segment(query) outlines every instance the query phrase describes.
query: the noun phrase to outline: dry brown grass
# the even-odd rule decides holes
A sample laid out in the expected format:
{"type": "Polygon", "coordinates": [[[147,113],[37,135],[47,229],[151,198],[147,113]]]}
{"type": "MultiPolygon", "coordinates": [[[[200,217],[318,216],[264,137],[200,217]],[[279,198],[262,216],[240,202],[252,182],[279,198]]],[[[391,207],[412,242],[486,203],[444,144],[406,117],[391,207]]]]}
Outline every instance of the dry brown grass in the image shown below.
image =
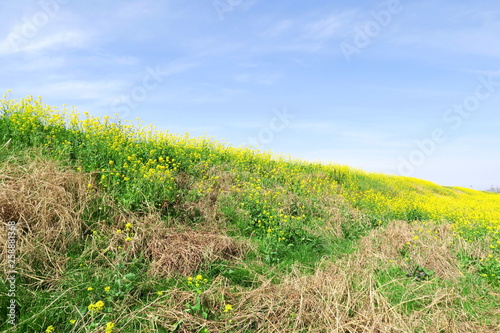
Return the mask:
{"type": "MultiPolygon", "coordinates": [[[[35,282],[49,282],[57,280],[63,271],[66,260],[65,255],[68,245],[80,238],[85,224],[79,217],[88,199],[86,187],[90,180],[88,176],[63,168],[56,162],[41,158],[39,154],[28,151],[25,155],[10,159],[0,165],[0,222],[4,227],[8,221],[15,221],[17,226],[17,267],[21,274],[35,282]]],[[[5,238],[8,233],[2,232],[0,243],[7,244],[5,238]]],[[[3,264],[6,257],[3,253],[6,249],[3,245],[0,251],[3,264]]]]}
{"type": "MultiPolygon", "coordinates": [[[[409,256],[416,264],[432,270],[439,277],[443,279],[454,280],[460,276],[460,270],[458,260],[453,252],[454,242],[456,238],[453,234],[453,231],[450,224],[434,224],[430,223],[423,226],[418,232],[419,238],[416,240],[412,240],[412,244],[409,256]]],[[[414,231],[420,227],[414,226],[414,231]]]]}
{"type": "Polygon", "coordinates": [[[155,313],[166,327],[178,321],[184,321],[177,332],[192,332],[204,326],[211,332],[353,332],[454,332],[458,333],[481,332],[497,332],[499,327],[483,326],[473,322],[456,304],[462,297],[452,284],[444,284],[425,293],[417,292],[433,281],[412,282],[405,277],[395,277],[389,284],[407,281],[408,292],[396,305],[388,299],[376,278],[376,272],[395,265],[408,266],[407,261],[401,256],[407,242],[412,243],[406,255],[412,261],[434,271],[437,277],[453,281],[458,273],[456,260],[450,252],[452,232],[449,225],[425,225],[409,224],[404,221],[393,221],[385,228],[380,228],[364,238],[358,251],[334,263],[326,260],[321,263],[312,275],[306,276],[298,269],[285,276],[278,285],[266,279],[258,288],[251,290],[230,286],[224,278],[218,278],[201,296],[205,305],[212,309],[222,309],[217,313],[223,320],[212,321],[184,312],[185,303],[193,303],[195,295],[181,290],[171,291],[164,301],[155,305],[155,313]],[[418,310],[409,312],[405,310],[405,303],[422,300],[423,304],[418,310]],[[225,304],[233,304],[233,315],[224,317],[222,310],[225,304]],[[413,239],[417,232],[421,237],[413,239]]]}
{"type": "MultiPolygon", "coordinates": [[[[171,277],[175,275],[189,275],[217,260],[230,260],[237,259],[250,248],[250,242],[237,241],[225,235],[223,229],[213,223],[199,225],[195,231],[189,224],[180,223],[175,219],[165,219],[160,212],[154,210],[136,213],[122,211],[116,208],[112,210],[115,217],[110,221],[102,221],[93,226],[97,236],[91,238],[91,243],[86,250],[94,253],[93,260],[101,264],[113,266],[124,260],[145,257],[150,261],[150,268],[149,273],[156,278],[171,277]],[[131,230],[126,230],[126,226],[129,222],[132,226],[131,230]],[[115,253],[110,257],[108,253],[115,253]],[[130,240],[126,240],[130,235],[130,240]]],[[[105,203],[112,206],[111,202],[105,203]]]]}
{"type": "Polygon", "coordinates": [[[311,276],[305,276],[297,270],[285,277],[281,284],[274,285],[269,280],[256,289],[247,291],[234,292],[234,287],[230,288],[224,278],[214,281],[211,287],[201,295],[203,302],[208,308],[219,309],[218,314],[223,320],[212,321],[184,312],[184,305],[189,302],[193,304],[195,295],[181,290],[171,290],[164,300],[155,305],[154,313],[166,328],[177,322],[184,321],[177,332],[192,332],[204,326],[211,332],[336,332],[340,333],[381,332],[497,332],[493,327],[483,327],[466,320],[466,316],[455,311],[450,305],[452,299],[458,297],[453,289],[440,289],[433,294],[425,296],[431,301],[426,307],[409,315],[402,311],[402,304],[392,305],[378,289],[370,269],[359,266],[360,258],[352,258],[340,263],[326,263],[311,276]],[[228,303],[233,305],[233,313],[228,316],[223,314],[222,309],[228,303]]]}
{"type": "Polygon", "coordinates": [[[162,233],[154,235],[150,240],[148,246],[148,251],[151,257],[151,266],[150,273],[154,276],[168,277],[178,274],[186,276],[191,275],[201,268],[217,260],[227,260],[236,258],[242,254],[242,245],[237,243],[229,237],[223,235],[211,233],[196,232],[192,230],[181,231],[170,229],[162,233]]]}
{"type": "Polygon", "coordinates": [[[380,229],[375,229],[367,236],[362,238],[360,242],[360,251],[362,256],[367,257],[373,257],[384,261],[397,259],[400,255],[406,243],[411,241],[414,236],[411,227],[407,221],[393,221],[388,224],[386,228],[380,229]]]}
{"type": "Polygon", "coordinates": [[[459,271],[458,262],[452,251],[453,243],[454,239],[453,232],[449,224],[411,224],[405,221],[393,221],[388,224],[386,228],[373,230],[369,235],[361,239],[360,252],[363,257],[378,259],[373,261],[369,259],[366,261],[379,266],[385,263],[392,262],[403,267],[410,269],[409,262],[413,265],[418,265],[431,270],[440,278],[452,280],[459,276],[459,271]],[[404,256],[401,254],[404,252],[408,253],[404,256]],[[415,235],[419,238],[414,239],[415,235]]]}

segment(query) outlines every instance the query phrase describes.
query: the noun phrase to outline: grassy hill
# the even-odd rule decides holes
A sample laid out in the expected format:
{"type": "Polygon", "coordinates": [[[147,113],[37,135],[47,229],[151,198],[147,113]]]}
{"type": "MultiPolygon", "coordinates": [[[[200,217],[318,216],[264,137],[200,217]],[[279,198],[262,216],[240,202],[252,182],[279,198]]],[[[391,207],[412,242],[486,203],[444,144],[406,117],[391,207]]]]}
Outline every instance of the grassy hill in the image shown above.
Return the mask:
{"type": "Polygon", "coordinates": [[[0,103],[0,188],[1,258],[4,276],[15,278],[0,283],[0,317],[15,318],[15,326],[2,321],[3,332],[497,332],[500,328],[500,195],[461,188],[444,187],[419,179],[368,173],[345,166],[317,164],[224,145],[213,139],[174,135],[151,127],[48,106],[36,99],[11,100],[5,97],[0,103]],[[15,242],[15,274],[11,274],[12,258],[13,238],[15,242]],[[13,314],[9,315],[11,300],[15,300],[13,314]]]}

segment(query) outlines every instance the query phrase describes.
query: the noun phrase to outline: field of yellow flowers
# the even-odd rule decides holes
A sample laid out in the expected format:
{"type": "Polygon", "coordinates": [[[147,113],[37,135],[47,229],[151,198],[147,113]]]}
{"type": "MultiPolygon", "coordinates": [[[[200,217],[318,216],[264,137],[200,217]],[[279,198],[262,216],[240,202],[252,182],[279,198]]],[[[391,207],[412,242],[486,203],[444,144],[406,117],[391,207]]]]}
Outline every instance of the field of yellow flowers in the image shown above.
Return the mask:
{"type": "MultiPolygon", "coordinates": [[[[412,317],[417,326],[407,327],[401,331],[424,331],[439,322],[452,322],[457,331],[491,329],[500,324],[498,312],[485,305],[486,317],[471,310],[478,302],[477,295],[462,303],[439,292],[450,287],[446,271],[440,276],[439,265],[423,260],[416,251],[428,243],[447,250],[463,281],[463,291],[477,283],[485,296],[498,300],[500,281],[500,195],[454,187],[443,187],[424,180],[365,172],[345,166],[319,164],[223,144],[212,138],[173,134],[144,125],[44,105],[40,98],[9,99],[6,94],[0,102],[0,155],[2,165],[14,165],[14,156],[37,149],[46,159],[58,161],[58,165],[82,176],[74,212],[69,214],[79,221],[77,229],[60,231],[63,238],[47,250],[60,260],[54,266],[31,259],[29,265],[20,269],[17,326],[3,325],[1,329],[55,332],[244,332],[369,331],[364,305],[346,304],[341,296],[335,301],[337,314],[320,312],[323,317],[314,319],[307,312],[323,301],[309,293],[310,309],[303,308],[289,295],[273,303],[258,291],[271,296],[277,290],[282,298],[284,289],[269,289],[271,285],[297,287],[308,276],[310,286],[325,279],[320,270],[328,260],[354,265],[349,256],[363,249],[377,233],[398,239],[395,254],[372,245],[387,255],[387,260],[368,256],[378,267],[369,272],[382,285],[377,291],[387,299],[387,309],[398,321],[382,324],[387,313],[373,318],[382,332],[400,328],[412,317]],[[429,310],[448,313],[432,322],[424,318],[429,310]],[[165,256],[166,252],[177,253],[175,258],[165,256]],[[62,312],[52,308],[56,304],[62,312]]],[[[34,225],[25,230],[36,231],[38,213],[18,214],[10,196],[0,190],[1,223],[7,225],[8,220],[34,225]]],[[[37,253],[20,239],[21,261],[37,253]]],[[[10,185],[9,167],[5,166],[5,178],[0,178],[0,184],[10,185]]],[[[327,265],[332,277],[349,274],[327,265]]],[[[333,284],[323,283],[324,292],[339,292],[333,284]]],[[[365,286],[360,282],[357,291],[361,301],[365,286]]],[[[58,213],[51,221],[63,221],[66,215],[58,213]]],[[[47,240],[48,234],[37,234],[39,239],[47,240]]],[[[361,273],[352,268],[353,280],[361,273]]],[[[0,292],[8,294],[6,284],[0,292]]],[[[375,306],[382,309],[384,301],[375,306]]]]}

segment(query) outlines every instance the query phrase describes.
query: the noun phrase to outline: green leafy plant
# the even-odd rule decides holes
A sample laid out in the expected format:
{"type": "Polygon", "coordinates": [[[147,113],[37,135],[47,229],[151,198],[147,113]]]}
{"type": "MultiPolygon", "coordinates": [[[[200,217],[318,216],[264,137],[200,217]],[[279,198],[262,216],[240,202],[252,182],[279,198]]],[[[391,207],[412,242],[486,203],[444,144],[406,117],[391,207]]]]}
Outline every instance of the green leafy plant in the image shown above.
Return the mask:
{"type": "Polygon", "coordinates": [[[194,315],[199,316],[206,320],[212,317],[212,313],[208,305],[204,301],[202,297],[203,292],[208,288],[208,280],[201,275],[197,275],[196,277],[187,277],[187,283],[188,287],[195,293],[194,302],[188,302],[186,305],[186,312],[194,315]]]}
{"type": "Polygon", "coordinates": [[[427,280],[433,276],[434,272],[431,270],[429,270],[424,267],[417,265],[405,275],[407,276],[405,277],[412,278],[418,282],[425,280],[427,280]]]}

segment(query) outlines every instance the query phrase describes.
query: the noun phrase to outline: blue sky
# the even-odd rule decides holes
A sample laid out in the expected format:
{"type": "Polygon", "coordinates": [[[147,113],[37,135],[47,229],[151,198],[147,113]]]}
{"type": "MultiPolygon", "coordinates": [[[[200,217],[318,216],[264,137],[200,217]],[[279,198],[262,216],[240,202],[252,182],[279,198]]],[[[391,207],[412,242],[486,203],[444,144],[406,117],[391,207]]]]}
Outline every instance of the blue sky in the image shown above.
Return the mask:
{"type": "Polygon", "coordinates": [[[496,1],[404,1],[286,1],[228,0],[139,0],[133,1],[19,0],[0,3],[0,92],[12,89],[11,98],[41,95],[46,103],[58,106],[71,105],[95,115],[118,115],[126,120],[138,118],[175,133],[206,134],[235,145],[243,144],[308,160],[344,164],[370,171],[407,175],[447,185],[465,186],[480,189],[500,184],[500,4],[496,1]]]}

